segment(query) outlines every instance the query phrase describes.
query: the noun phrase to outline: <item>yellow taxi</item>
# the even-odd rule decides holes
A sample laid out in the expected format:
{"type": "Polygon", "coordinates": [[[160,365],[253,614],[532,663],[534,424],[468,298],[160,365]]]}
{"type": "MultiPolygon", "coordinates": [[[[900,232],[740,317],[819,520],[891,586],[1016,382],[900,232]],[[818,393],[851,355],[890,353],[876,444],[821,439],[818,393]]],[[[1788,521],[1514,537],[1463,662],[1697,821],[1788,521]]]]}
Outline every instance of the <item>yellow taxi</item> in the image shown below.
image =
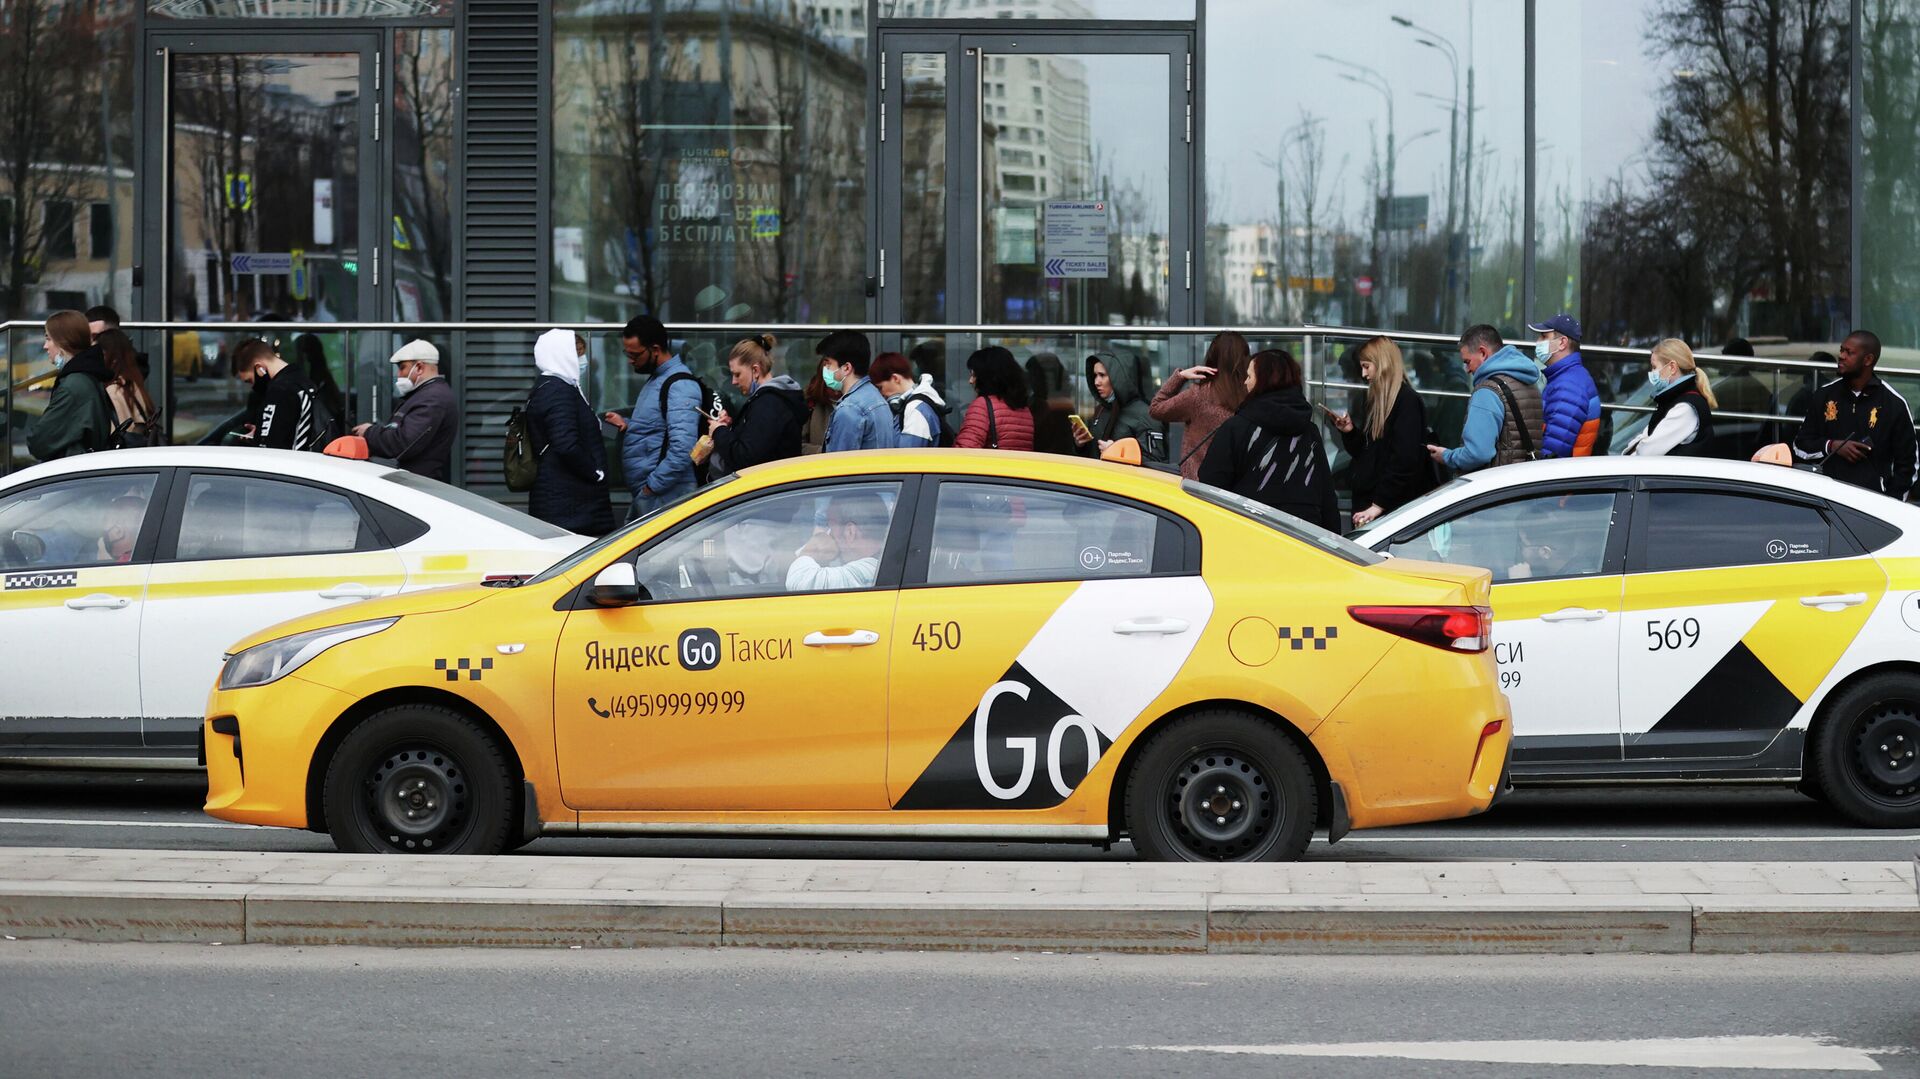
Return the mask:
{"type": "Polygon", "coordinates": [[[915,449],[811,456],[747,470],[577,552],[529,580],[433,590],[288,622],[238,643],[207,703],[208,813],[225,820],[328,831],[343,851],[492,853],[552,834],[726,834],[1112,841],[1124,835],[1149,859],[1256,860],[1298,857],[1314,834],[1477,814],[1503,790],[1511,724],[1488,643],[1490,578],[1485,570],[1383,557],[1237,496],[1158,472],[1049,455],[915,449]]]}

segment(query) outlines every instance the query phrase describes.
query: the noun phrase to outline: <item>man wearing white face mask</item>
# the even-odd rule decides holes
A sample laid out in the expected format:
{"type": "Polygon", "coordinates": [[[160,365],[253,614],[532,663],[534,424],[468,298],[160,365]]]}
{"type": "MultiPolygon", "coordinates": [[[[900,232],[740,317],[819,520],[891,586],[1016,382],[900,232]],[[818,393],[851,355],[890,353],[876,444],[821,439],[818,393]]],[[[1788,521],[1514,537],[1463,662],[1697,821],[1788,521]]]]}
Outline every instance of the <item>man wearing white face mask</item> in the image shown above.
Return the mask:
{"type": "Polygon", "coordinates": [[[389,421],[383,425],[361,424],[352,432],[366,439],[370,456],[393,459],[404,470],[437,480],[447,481],[451,470],[451,456],[459,423],[458,403],[449,383],[440,373],[438,349],[424,340],[413,340],[402,346],[391,358],[396,373],[394,392],[399,403],[389,421]]]}

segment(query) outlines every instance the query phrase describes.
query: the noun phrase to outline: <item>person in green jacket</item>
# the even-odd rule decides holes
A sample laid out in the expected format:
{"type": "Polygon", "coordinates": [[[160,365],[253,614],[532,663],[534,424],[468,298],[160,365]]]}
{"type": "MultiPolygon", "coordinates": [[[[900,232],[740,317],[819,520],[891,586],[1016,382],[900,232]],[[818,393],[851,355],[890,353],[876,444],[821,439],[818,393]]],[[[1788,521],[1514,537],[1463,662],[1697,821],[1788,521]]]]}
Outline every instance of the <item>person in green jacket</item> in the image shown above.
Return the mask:
{"type": "Polygon", "coordinates": [[[112,377],[100,349],[92,344],[87,318],[80,312],[65,309],[52,315],[46,322],[45,351],[58,371],[48,406],[28,435],[28,450],[36,460],[45,461],[105,449],[115,426],[114,414],[105,387],[112,377]]]}
{"type": "Polygon", "coordinates": [[[1102,351],[1088,356],[1085,361],[1087,382],[1098,403],[1094,415],[1084,428],[1075,426],[1074,438],[1080,455],[1096,457],[1114,441],[1127,438],[1144,439],[1144,435],[1156,426],[1150,415],[1150,402],[1137,358],[1130,354],[1102,351]]]}

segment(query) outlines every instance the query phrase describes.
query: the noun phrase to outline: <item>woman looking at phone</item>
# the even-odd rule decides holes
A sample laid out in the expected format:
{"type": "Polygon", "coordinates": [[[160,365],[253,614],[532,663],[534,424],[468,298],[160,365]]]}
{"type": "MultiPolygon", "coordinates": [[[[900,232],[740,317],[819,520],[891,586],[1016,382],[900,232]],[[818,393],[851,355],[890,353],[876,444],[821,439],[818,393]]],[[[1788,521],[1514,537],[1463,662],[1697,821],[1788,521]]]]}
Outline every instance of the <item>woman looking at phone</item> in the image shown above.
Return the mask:
{"type": "Polygon", "coordinates": [[[1150,418],[1161,423],[1181,422],[1183,426],[1179,470],[1186,479],[1197,479],[1206,449],[1218,427],[1233,415],[1245,398],[1246,368],[1251,351],[1242,335],[1230,331],[1219,334],[1211,341],[1202,365],[1174,371],[1150,401],[1150,418]]]}
{"type": "Polygon", "coordinates": [[[1357,424],[1351,416],[1327,411],[1328,418],[1339,432],[1352,459],[1353,524],[1356,528],[1432,489],[1437,484],[1433,464],[1425,447],[1429,441],[1423,401],[1407,382],[1401,350],[1386,336],[1377,336],[1362,343],[1357,352],[1361,378],[1369,384],[1360,409],[1362,420],[1357,424]]]}

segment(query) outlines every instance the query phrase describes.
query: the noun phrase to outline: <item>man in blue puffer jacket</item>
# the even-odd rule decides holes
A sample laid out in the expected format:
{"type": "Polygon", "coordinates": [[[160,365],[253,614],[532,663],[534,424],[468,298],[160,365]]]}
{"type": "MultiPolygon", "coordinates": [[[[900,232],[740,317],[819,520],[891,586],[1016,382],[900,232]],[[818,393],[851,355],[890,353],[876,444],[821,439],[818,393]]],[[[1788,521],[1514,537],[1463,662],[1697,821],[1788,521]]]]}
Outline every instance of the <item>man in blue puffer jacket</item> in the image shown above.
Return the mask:
{"type": "Polygon", "coordinates": [[[1558,314],[1537,324],[1529,324],[1528,329],[1541,335],[1535,345],[1535,356],[1545,370],[1546,382],[1543,394],[1545,421],[1543,456],[1550,458],[1584,457],[1597,453],[1602,411],[1598,390],[1578,351],[1581,334],[1581,324],[1569,314],[1558,314]]]}

